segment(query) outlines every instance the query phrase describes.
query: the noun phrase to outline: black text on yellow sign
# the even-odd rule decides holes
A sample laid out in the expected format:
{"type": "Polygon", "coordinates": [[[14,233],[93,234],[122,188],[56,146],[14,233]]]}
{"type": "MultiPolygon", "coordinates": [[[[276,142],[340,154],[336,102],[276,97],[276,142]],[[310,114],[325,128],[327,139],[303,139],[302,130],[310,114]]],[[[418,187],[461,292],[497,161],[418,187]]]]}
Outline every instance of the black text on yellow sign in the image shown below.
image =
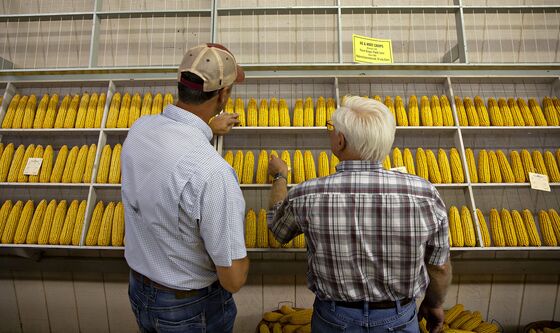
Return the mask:
{"type": "Polygon", "coordinates": [[[357,63],[393,63],[392,44],[391,39],[378,39],[352,34],[353,46],[353,61],[357,63]]]}

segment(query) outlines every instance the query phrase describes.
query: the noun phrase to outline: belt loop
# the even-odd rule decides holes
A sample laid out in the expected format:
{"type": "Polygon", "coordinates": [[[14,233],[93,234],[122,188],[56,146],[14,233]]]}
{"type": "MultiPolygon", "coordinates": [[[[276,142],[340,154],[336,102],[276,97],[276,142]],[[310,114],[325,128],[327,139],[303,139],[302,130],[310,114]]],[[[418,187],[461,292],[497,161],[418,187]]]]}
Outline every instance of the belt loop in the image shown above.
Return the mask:
{"type": "Polygon", "coordinates": [[[336,310],[336,302],[334,301],[329,301],[330,311],[335,312],[336,310]]]}
{"type": "Polygon", "coordinates": [[[400,300],[395,300],[396,307],[397,311],[397,314],[400,314],[401,312],[401,305],[400,300]]]}
{"type": "Polygon", "coordinates": [[[363,316],[367,318],[369,317],[369,302],[367,301],[363,301],[363,316]]]}

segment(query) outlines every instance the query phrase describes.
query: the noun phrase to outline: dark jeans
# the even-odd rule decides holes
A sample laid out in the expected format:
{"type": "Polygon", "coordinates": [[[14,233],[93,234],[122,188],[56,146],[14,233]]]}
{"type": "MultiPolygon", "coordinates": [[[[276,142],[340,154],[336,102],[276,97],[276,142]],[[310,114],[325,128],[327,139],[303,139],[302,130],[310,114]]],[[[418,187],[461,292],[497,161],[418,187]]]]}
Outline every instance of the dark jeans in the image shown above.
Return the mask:
{"type": "Polygon", "coordinates": [[[232,294],[219,285],[205,288],[198,290],[196,295],[184,297],[181,293],[156,288],[150,283],[143,282],[131,273],[129,279],[129,297],[132,309],[135,315],[141,332],[186,332],[225,333],[232,332],[237,311],[232,294]]]}
{"type": "Polygon", "coordinates": [[[395,332],[418,333],[419,329],[416,312],[416,303],[413,301],[401,307],[399,302],[394,308],[386,309],[371,309],[365,308],[361,309],[338,306],[332,301],[322,301],[316,298],[314,305],[314,311],[312,319],[312,332],[317,333],[370,333],[395,332]]]}

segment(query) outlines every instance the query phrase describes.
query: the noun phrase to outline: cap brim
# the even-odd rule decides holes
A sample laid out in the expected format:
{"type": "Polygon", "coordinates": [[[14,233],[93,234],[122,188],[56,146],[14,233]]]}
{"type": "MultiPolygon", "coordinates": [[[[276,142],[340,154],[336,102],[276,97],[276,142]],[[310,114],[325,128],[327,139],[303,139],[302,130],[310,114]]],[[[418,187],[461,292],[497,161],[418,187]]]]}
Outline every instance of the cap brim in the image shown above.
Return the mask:
{"type": "Polygon", "coordinates": [[[241,66],[237,65],[237,76],[234,82],[237,83],[243,82],[245,78],[245,74],[243,68],[242,70],[241,66]]]}

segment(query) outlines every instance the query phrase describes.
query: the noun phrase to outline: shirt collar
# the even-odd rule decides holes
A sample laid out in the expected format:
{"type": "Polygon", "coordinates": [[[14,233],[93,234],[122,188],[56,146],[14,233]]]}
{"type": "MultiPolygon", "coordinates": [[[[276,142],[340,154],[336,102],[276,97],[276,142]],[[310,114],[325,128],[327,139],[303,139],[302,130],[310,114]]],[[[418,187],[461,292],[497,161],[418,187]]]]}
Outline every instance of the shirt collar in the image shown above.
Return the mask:
{"type": "Polygon", "coordinates": [[[206,137],[210,141],[213,136],[211,128],[199,117],[192,113],[187,110],[178,107],[172,104],[168,104],[163,111],[163,115],[173,120],[198,128],[206,137]]]}
{"type": "Polygon", "coordinates": [[[381,162],[376,162],[365,160],[346,160],[340,162],[336,167],[337,172],[344,171],[370,171],[374,169],[381,169],[382,165],[381,162]]]}

